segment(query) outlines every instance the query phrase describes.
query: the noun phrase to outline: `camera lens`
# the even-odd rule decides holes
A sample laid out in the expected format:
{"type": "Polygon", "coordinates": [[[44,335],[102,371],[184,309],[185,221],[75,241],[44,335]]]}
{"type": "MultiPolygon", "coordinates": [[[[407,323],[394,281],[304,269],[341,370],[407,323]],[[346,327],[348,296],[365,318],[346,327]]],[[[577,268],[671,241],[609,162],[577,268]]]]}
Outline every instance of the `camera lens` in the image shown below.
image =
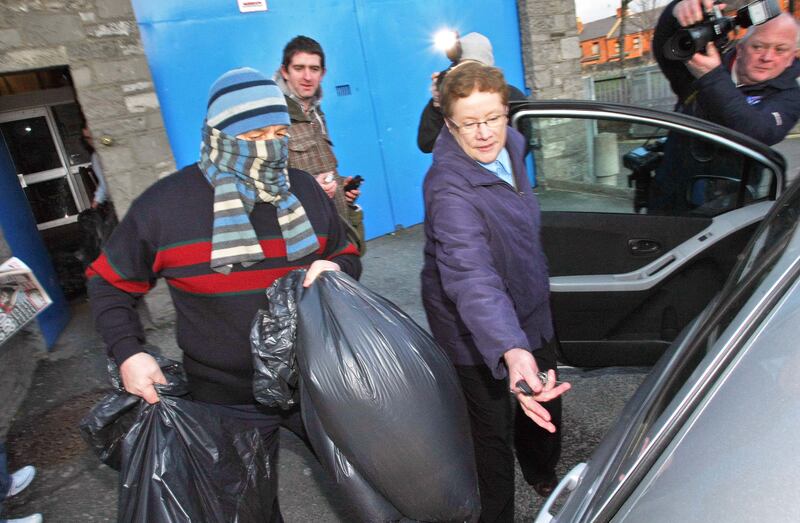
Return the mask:
{"type": "Polygon", "coordinates": [[[687,60],[696,52],[695,47],[695,41],[692,34],[687,31],[679,31],[664,44],[664,52],[666,57],[672,60],[687,60]]]}
{"type": "Polygon", "coordinates": [[[690,56],[695,53],[694,45],[694,41],[690,35],[686,34],[676,42],[676,47],[678,52],[682,55],[690,56]]]}
{"type": "Polygon", "coordinates": [[[713,40],[715,36],[714,21],[709,21],[677,31],[665,44],[664,48],[664,52],[667,58],[674,60],[686,60],[690,59],[692,55],[705,49],[707,43],[713,40]]]}

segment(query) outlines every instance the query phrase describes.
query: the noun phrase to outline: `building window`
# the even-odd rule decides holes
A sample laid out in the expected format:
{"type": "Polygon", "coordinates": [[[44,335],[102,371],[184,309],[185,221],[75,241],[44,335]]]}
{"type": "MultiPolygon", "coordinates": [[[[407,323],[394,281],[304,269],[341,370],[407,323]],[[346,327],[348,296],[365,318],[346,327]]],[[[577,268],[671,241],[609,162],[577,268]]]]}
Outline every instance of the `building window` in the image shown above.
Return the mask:
{"type": "Polygon", "coordinates": [[[639,50],[641,47],[641,41],[640,37],[634,37],[633,40],[633,48],[639,50]]]}
{"type": "Polygon", "coordinates": [[[599,42],[593,42],[591,45],[591,55],[595,56],[600,54],[600,47],[599,42]]]}

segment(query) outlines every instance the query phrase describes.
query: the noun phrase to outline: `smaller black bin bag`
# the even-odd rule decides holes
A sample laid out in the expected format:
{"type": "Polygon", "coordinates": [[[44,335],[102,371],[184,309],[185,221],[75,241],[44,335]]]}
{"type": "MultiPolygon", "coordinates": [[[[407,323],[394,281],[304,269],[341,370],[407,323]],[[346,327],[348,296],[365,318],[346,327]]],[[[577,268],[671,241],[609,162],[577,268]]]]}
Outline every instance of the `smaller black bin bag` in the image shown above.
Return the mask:
{"type": "Polygon", "coordinates": [[[257,430],[244,428],[231,420],[223,420],[213,415],[203,406],[183,397],[187,391],[185,377],[180,363],[156,356],[168,381],[167,385],[156,385],[161,402],[151,405],[121,389],[116,366],[111,363],[112,383],[117,389],[99,402],[80,423],[80,430],[85,439],[104,463],[120,471],[118,521],[144,523],[202,522],[252,522],[269,520],[271,506],[261,506],[275,498],[272,491],[277,485],[268,481],[268,455],[257,430]]]}
{"type": "Polygon", "coordinates": [[[474,453],[465,401],[455,370],[445,353],[424,330],[392,303],[362,286],[344,273],[324,271],[298,301],[296,354],[301,382],[301,407],[312,444],[321,460],[356,503],[364,520],[376,521],[406,518],[421,521],[477,521],[480,509],[474,453]]]}

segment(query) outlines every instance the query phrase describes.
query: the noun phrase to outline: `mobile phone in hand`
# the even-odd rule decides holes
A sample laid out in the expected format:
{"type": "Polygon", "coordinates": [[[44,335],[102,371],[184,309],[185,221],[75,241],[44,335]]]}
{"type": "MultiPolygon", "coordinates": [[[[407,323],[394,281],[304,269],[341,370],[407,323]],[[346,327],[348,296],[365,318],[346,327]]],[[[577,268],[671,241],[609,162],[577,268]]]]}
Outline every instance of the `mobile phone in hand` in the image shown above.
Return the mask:
{"type": "Polygon", "coordinates": [[[344,192],[348,192],[356,189],[360,186],[363,181],[363,176],[357,175],[350,180],[347,184],[345,184],[343,188],[344,192]]]}

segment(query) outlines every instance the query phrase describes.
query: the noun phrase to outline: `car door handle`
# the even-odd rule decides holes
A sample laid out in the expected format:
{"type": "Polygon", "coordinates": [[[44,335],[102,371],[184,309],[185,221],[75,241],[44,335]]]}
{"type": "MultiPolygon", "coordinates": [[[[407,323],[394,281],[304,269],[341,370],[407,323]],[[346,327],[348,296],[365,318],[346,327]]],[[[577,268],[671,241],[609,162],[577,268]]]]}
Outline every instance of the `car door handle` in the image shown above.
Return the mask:
{"type": "Polygon", "coordinates": [[[534,523],[548,523],[555,518],[550,512],[554,503],[565,490],[572,491],[576,488],[587,466],[585,461],[574,466],[562,479],[550,495],[537,516],[534,523]]]}
{"type": "Polygon", "coordinates": [[[628,243],[629,252],[635,256],[651,255],[660,251],[661,247],[660,243],[654,240],[648,239],[630,239],[628,243]]]}

